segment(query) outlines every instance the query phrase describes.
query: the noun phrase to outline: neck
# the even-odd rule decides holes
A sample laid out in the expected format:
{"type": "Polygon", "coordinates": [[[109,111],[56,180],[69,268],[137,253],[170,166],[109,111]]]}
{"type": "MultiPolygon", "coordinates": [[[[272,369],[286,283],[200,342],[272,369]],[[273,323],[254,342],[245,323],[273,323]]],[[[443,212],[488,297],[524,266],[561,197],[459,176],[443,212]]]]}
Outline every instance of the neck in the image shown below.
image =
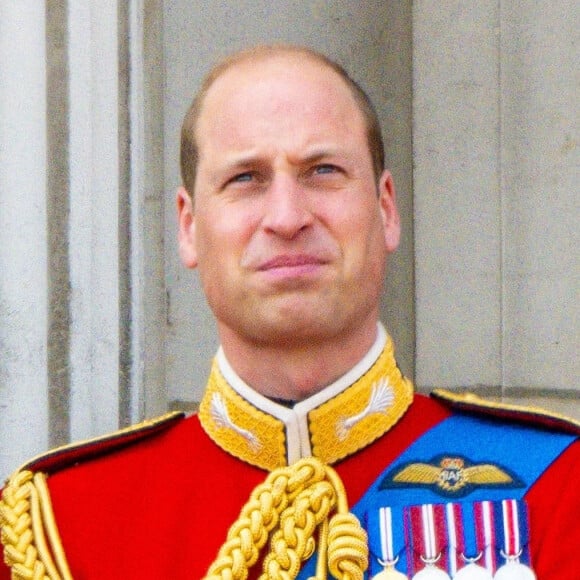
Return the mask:
{"type": "Polygon", "coordinates": [[[251,341],[240,340],[238,336],[231,336],[229,332],[220,332],[223,351],[230,365],[240,378],[254,390],[266,397],[296,401],[301,401],[315,394],[342,376],[364,357],[377,338],[377,326],[375,320],[371,325],[367,325],[348,334],[322,341],[314,339],[304,341],[300,343],[258,344],[251,341]]]}

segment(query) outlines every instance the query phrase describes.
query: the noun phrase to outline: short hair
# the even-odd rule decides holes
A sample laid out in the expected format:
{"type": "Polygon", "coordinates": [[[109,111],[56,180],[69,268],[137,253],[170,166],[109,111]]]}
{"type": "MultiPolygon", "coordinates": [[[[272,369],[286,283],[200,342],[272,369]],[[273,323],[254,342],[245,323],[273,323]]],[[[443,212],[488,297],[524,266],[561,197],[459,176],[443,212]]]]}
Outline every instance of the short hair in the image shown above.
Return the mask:
{"type": "Polygon", "coordinates": [[[353,79],[343,67],[326,56],[310,48],[296,45],[276,44],[272,45],[260,45],[234,53],[216,64],[204,79],[199,91],[193,100],[184,118],[181,130],[180,161],[182,184],[193,198],[199,155],[199,150],[196,135],[197,126],[206,96],[215,81],[230,69],[239,64],[251,61],[263,60],[286,54],[302,55],[329,68],[338,74],[350,90],[363,117],[366,126],[369,151],[371,155],[374,172],[377,182],[384,169],[384,147],[380,123],[375,109],[369,97],[359,84],[353,79]]]}

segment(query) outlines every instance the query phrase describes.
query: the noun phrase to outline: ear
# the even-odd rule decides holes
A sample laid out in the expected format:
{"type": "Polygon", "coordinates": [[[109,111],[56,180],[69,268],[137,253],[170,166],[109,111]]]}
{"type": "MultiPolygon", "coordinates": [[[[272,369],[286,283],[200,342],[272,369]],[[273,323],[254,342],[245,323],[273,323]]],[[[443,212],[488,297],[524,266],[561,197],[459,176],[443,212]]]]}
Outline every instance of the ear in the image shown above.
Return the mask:
{"type": "Polygon", "coordinates": [[[176,200],[177,206],[178,230],[178,237],[179,255],[184,266],[188,268],[195,268],[197,265],[197,252],[195,232],[195,217],[192,198],[188,192],[184,187],[180,187],[177,192],[176,200]]]}
{"type": "Polygon", "coordinates": [[[392,176],[389,171],[385,170],[381,176],[378,186],[379,204],[384,230],[385,242],[386,249],[390,253],[394,252],[399,245],[401,229],[400,224],[400,219],[396,203],[396,194],[394,182],[392,176]]]}

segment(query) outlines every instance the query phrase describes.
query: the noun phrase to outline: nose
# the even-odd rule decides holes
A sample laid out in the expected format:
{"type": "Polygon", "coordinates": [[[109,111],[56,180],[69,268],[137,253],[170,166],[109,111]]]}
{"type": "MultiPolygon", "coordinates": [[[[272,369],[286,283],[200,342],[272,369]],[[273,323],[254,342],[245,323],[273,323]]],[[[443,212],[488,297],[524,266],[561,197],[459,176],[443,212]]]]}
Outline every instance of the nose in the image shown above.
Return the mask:
{"type": "Polygon", "coordinates": [[[266,206],[263,219],[262,226],[266,232],[288,239],[293,238],[312,224],[313,216],[308,206],[307,192],[300,185],[296,177],[292,175],[285,174],[283,175],[276,175],[273,179],[266,197],[266,206]]]}

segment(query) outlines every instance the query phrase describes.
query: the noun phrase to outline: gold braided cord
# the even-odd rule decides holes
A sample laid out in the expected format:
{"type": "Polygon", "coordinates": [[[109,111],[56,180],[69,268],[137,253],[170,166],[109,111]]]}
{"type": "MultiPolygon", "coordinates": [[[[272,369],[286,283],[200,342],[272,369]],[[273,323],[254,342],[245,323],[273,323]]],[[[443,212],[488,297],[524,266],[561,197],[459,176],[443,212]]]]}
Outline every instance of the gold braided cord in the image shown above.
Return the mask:
{"type": "Polygon", "coordinates": [[[236,522],[232,525],[215,561],[208,570],[205,580],[246,580],[250,568],[258,561],[261,550],[270,539],[269,551],[265,556],[260,580],[290,580],[297,577],[303,562],[314,553],[316,546],[314,535],[319,534],[316,580],[326,580],[328,570],[339,580],[361,580],[368,565],[367,537],[357,518],[349,512],[344,488],[339,477],[333,469],[316,458],[305,458],[291,466],[278,468],[271,472],[265,481],[254,490],[236,522]]]}
{"type": "Polygon", "coordinates": [[[60,573],[60,578],[66,580],[72,578],[56,522],[52,508],[52,504],[46,480],[46,476],[42,473],[36,473],[34,476],[35,487],[38,492],[42,514],[42,522],[49,540],[50,549],[55,559],[57,567],[60,573]]]}
{"type": "MultiPolygon", "coordinates": [[[[251,567],[259,560],[261,550],[270,539],[269,551],[263,562],[263,572],[259,580],[285,579],[290,580],[297,576],[303,562],[313,554],[316,548],[315,534],[318,533],[318,559],[315,579],[326,580],[328,569],[335,578],[343,580],[361,580],[368,565],[367,537],[356,517],[348,511],[346,496],[341,480],[333,469],[315,458],[306,458],[289,467],[283,467],[273,471],[263,483],[255,489],[237,521],[232,526],[216,560],[208,570],[205,580],[246,580],[251,567]]],[[[4,560],[10,568],[12,580],[72,580],[54,518],[45,476],[24,470],[18,472],[9,479],[0,501],[0,538],[4,548],[4,560]]]]}
{"type": "Polygon", "coordinates": [[[16,473],[8,481],[0,501],[0,539],[4,547],[4,560],[11,569],[12,580],[32,579],[37,580],[68,580],[72,578],[66,560],[54,518],[45,477],[42,473],[34,474],[30,471],[24,470],[16,473]]]}

